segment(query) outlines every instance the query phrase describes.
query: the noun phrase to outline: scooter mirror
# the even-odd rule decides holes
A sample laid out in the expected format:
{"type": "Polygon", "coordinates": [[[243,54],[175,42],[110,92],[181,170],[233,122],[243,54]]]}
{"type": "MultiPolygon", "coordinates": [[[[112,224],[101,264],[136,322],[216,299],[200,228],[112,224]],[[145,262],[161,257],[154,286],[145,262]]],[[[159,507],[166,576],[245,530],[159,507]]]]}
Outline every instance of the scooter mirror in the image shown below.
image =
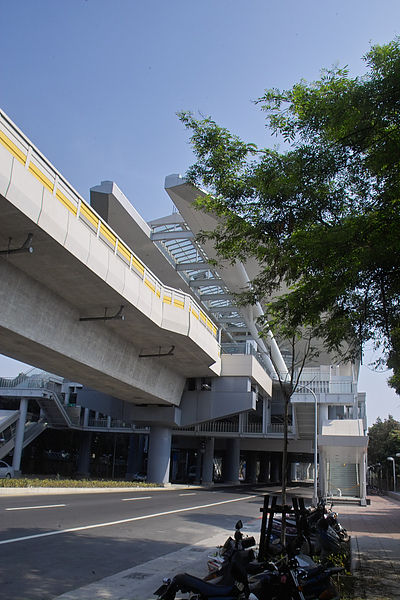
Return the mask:
{"type": "Polygon", "coordinates": [[[242,528],[243,526],[243,524],[241,520],[239,520],[236,524],[235,528],[238,530],[242,528]]]}

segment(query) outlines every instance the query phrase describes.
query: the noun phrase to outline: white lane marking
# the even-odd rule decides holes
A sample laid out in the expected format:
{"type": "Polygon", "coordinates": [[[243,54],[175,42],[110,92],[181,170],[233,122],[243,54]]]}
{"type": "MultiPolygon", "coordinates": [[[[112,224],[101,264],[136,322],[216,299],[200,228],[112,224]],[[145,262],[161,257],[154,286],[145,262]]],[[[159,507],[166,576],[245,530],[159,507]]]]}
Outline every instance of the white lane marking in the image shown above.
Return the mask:
{"type": "Polygon", "coordinates": [[[135,517],[109,522],[77,527],[61,530],[52,531],[44,533],[4,540],[0,540],[0,545],[8,544],[23,541],[62,534],[82,531],[132,522],[163,516],[202,509],[250,499],[256,497],[255,495],[248,496],[197,506],[178,509],[157,513],[135,517]]]}
{"type": "Polygon", "coordinates": [[[146,496],[148,497],[139,497],[125,498],[121,500],[123,501],[127,501],[142,500],[149,499],[153,498],[150,496],[146,496]]]}
{"type": "Polygon", "coordinates": [[[33,509],[52,508],[59,507],[63,507],[68,506],[65,504],[55,504],[51,505],[45,505],[33,506],[19,507],[15,507],[5,508],[6,511],[30,510],[33,509]]]}
{"type": "Polygon", "coordinates": [[[180,493],[179,496],[192,496],[197,494],[194,492],[189,492],[187,493],[180,493]]]}

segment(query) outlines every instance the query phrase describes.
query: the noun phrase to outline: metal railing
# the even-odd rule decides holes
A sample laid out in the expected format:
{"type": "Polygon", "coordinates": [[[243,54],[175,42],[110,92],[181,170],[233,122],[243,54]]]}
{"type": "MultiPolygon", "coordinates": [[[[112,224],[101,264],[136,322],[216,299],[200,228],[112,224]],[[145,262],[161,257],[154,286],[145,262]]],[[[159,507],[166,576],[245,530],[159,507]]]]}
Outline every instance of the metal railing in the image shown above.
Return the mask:
{"type": "Polygon", "coordinates": [[[357,386],[354,382],[345,380],[343,381],[317,380],[305,381],[301,380],[299,383],[299,387],[296,389],[295,394],[306,395],[310,389],[316,394],[355,394],[357,391],[357,386]]]}
{"type": "MultiPolygon", "coordinates": [[[[179,428],[174,428],[174,432],[210,433],[233,434],[252,434],[262,436],[266,435],[265,434],[262,423],[243,423],[241,426],[239,422],[223,421],[212,421],[189,427],[179,428]]],[[[266,424],[266,434],[275,434],[283,435],[284,431],[284,426],[282,423],[266,424]]],[[[293,425],[288,425],[288,434],[293,434],[293,425]]]]}
{"type": "Polygon", "coordinates": [[[132,423],[127,423],[123,421],[116,419],[112,419],[110,420],[106,418],[104,419],[98,419],[92,418],[94,419],[89,419],[89,426],[98,429],[129,429],[133,430],[134,427],[132,423]]]}
{"type": "MultiPolygon", "coordinates": [[[[284,424],[282,423],[272,423],[267,425],[267,433],[276,434],[282,434],[283,436],[284,430],[284,424]]],[[[293,431],[293,427],[292,425],[288,425],[288,433],[292,433],[293,431]]]]}
{"type": "Polygon", "coordinates": [[[238,355],[249,355],[253,356],[265,371],[269,374],[269,371],[266,364],[259,353],[250,345],[243,342],[244,343],[230,344],[223,344],[221,347],[221,354],[238,355]]]}
{"type": "Polygon", "coordinates": [[[243,426],[243,433],[255,434],[259,434],[263,433],[263,425],[260,421],[260,423],[245,423],[243,426]]]}
{"type": "Polygon", "coordinates": [[[204,423],[196,426],[197,431],[207,432],[222,433],[239,433],[239,423],[228,422],[222,421],[213,421],[215,422],[204,423]]]}
{"type": "MultiPolygon", "coordinates": [[[[79,428],[83,427],[83,417],[79,406],[65,404],[60,393],[60,382],[62,379],[49,373],[35,369],[30,369],[28,372],[19,374],[16,378],[0,378],[0,388],[13,389],[32,389],[45,390],[49,394],[45,399],[41,391],[40,398],[42,404],[50,400],[57,408],[60,414],[68,425],[79,428]]],[[[118,419],[93,419],[89,420],[89,427],[96,429],[118,429],[127,431],[135,428],[132,423],[127,423],[118,419]]],[[[7,439],[11,439],[15,433],[15,423],[14,426],[14,431],[7,435],[7,439]]],[[[46,408],[41,409],[46,413],[46,408]]]]}
{"type": "Polygon", "coordinates": [[[9,389],[21,387],[28,389],[45,388],[56,392],[60,387],[63,380],[62,378],[50,373],[38,369],[33,367],[27,371],[16,376],[17,377],[4,378],[0,377],[0,388],[4,388],[9,389]]]}
{"type": "MultiPolygon", "coordinates": [[[[327,366],[325,371],[317,369],[307,368],[303,369],[300,375],[298,387],[295,394],[307,394],[310,388],[314,393],[319,394],[323,393],[328,394],[353,394],[357,393],[357,384],[352,377],[335,375],[331,371],[333,370],[327,366]]],[[[299,375],[296,371],[295,378],[299,375]]]]}

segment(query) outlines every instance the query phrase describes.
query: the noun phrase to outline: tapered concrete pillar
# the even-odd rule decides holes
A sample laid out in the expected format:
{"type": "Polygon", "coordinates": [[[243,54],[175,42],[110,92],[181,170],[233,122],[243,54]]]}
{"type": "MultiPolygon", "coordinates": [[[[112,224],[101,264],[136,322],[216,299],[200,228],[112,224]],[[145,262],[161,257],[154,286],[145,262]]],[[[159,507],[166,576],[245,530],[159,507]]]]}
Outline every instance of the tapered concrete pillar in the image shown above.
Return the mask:
{"type": "Polygon", "coordinates": [[[262,483],[269,483],[270,481],[270,455],[264,452],[260,454],[260,469],[259,482],[262,483]]]}
{"type": "Polygon", "coordinates": [[[21,398],[20,403],[19,413],[19,418],[17,426],[14,447],[14,451],[12,465],[14,469],[16,477],[20,477],[21,473],[20,466],[23,446],[23,442],[25,429],[26,418],[28,406],[28,398],[21,398]]]}
{"type": "Polygon", "coordinates": [[[271,480],[273,483],[277,483],[282,481],[282,455],[277,453],[273,453],[271,459],[271,480]]]}
{"type": "Polygon", "coordinates": [[[214,438],[207,438],[205,442],[204,452],[203,457],[203,472],[202,483],[208,485],[213,485],[213,478],[214,456],[214,438]]]}
{"type": "Polygon", "coordinates": [[[292,462],[292,457],[290,453],[288,453],[287,460],[287,484],[290,484],[293,480],[292,476],[293,472],[293,465],[295,465],[296,464],[292,462]]]}
{"type": "Polygon", "coordinates": [[[80,440],[78,456],[77,469],[76,476],[79,478],[90,478],[90,467],[91,445],[91,439],[92,435],[91,432],[82,431],[80,435],[80,440]]]}
{"type": "Polygon", "coordinates": [[[127,481],[131,480],[136,473],[144,468],[144,462],[143,458],[144,454],[144,435],[132,434],[131,433],[128,454],[127,465],[127,469],[125,478],[127,481]]]}
{"type": "Polygon", "coordinates": [[[231,438],[227,440],[227,444],[225,460],[224,477],[225,484],[226,483],[236,484],[239,483],[240,452],[240,438],[231,438]]]}
{"type": "Polygon", "coordinates": [[[157,426],[152,426],[150,431],[147,476],[147,482],[154,483],[165,484],[169,482],[170,461],[172,432],[169,428],[157,426]]]}
{"type": "Polygon", "coordinates": [[[256,452],[248,452],[246,459],[246,481],[253,484],[257,483],[258,473],[257,474],[258,457],[256,452]]]}
{"type": "Polygon", "coordinates": [[[202,447],[202,443],[203,442],[199,441],[197,449],[196,462],[196,475],[195,479],[193,483],[197,485],[201,483],[202,479],[202,472],[203,458],[202,447]]]}
{"type": "Polygon", "coordinates": [[[290,466],[290,481],[293,482],[297,481],[297,464],[296,462],[292,462],[290,466]]]}
{"type": "Polygon", "coordinates": [[[88,428],[89,424],[90,410],[87,408],[84,409],[83,422],[83,426],[88,428]]]}

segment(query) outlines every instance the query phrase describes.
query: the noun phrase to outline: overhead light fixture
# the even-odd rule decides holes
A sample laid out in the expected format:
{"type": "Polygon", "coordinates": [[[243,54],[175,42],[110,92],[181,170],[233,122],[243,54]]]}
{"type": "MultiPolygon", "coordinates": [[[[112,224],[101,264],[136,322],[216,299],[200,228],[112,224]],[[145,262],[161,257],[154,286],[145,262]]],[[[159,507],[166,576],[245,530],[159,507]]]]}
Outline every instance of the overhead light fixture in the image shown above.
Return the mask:
{"type": "Polygon", "coordinates": [[[8,256],[14,254],[27,253],[31,253],[33,252],[33,248],[31,245],[33,237],[33,233],[29,233],[26,240],[25,241],[22,245],[21,247],[15,248],[11,248],[11,243],[12,239],[10,236],[9,240],[8,247],[6,250],[0,250],[0,255],[6,255],[8,256]]]}
{"type": "Polygon", "coordinates": [[[81,321],[98,321],[119,320],[124,320],[124,307],[122,304],[119,310],[116,314],[112,316],[108,316],[107,313],[107,308],[105,308],[104,316],[96,317],[82,317],[78,320],[81,321]]]}

